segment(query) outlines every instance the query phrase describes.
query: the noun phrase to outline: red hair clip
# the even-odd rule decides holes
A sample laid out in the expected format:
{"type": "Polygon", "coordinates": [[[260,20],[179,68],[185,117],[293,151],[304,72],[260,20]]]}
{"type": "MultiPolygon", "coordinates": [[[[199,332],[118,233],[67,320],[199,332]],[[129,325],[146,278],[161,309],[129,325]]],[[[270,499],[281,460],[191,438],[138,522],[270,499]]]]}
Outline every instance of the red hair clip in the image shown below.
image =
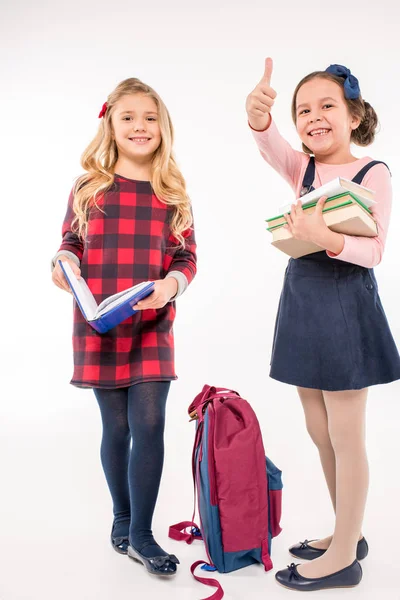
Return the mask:
{"type": "Polygon", "coordinates": [[[103,105],[101,110],[98,116],[98,118],[102,118],[106,114],[107,108],[107,103],[106,101],[103,105]]]}

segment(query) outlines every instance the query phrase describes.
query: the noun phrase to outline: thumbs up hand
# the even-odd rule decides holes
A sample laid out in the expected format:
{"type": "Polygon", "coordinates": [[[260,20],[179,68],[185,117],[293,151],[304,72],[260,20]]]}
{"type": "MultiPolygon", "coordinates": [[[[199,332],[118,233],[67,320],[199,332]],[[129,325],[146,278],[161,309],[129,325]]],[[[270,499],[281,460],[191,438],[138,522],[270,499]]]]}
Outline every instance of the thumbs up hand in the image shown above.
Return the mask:
{"type": "Polygon", "coordinates": [[[271,58],[266,58],[265,63],[265,68],[263,76],[260,81],[254,89],[249,95],[246,100],[246,109],[250,126],[254,129],[259,130],[264,130],[268,128],[271,119],[270,114],[275,99],[277,95],[274,89],[270,86],[273,67],[273,62],[271,58]]]}

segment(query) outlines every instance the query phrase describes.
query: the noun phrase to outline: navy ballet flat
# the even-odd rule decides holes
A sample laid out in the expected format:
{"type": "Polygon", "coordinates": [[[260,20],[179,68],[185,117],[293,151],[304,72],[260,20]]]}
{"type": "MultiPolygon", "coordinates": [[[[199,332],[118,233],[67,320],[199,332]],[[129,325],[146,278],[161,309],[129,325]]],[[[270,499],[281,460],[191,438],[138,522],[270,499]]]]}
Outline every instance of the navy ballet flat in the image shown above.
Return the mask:
{"type": "Polygon", "coordinates": [[[126,537],[113,537],[111,534],[111,543],[114,550],[120,554],[122,554],[126,555],[128,550],[129,543],[129,539],[126,537]]]}
{"type": "Polygon", "coordinates": [[[297,565],[293,563],[286,568],[277,572],[275,576],[278,583],[287,588],[299,591],[314,591],[335,588],[339,588],[354,587],[359,584],[362,578],[362,567],[356,559],[351,565],[335,573],[319,578],[306,578],[299,574],[297,570],[297,565]]]}
{"type": "MultiPolygon", "coordinates": [[[[297,558],[305,560],[312,560],[318,558],[323,555],[327,551],[324,549],[320,549],[310,546],[310,542],[318,540],[306,540],[303,542],[301,542],[289,548],[289,553],[297,558]]],[[[358,541],[356,555],[357,560],[363,560],[368,554],[369,548],[365,537],[358,541]]]]}
{"type": "Polygon", "coordinates": [[[178,558],[174,555],[170,554],[149,558],[145,556],[132,546],[130,544],[128,547],[127,553],[130,558],[144,565],[150,574],[162,576],[174,576],[177,570],[177,564],[180,564],[178,558]]]}
{"type": "Polygon", "coordinates": [[[113,548],[117,553],[126,555],[127,553],[128,548],[129,544],[129,540],[128,536],[114,536],[113,534],[114,526],[114,522],[112,528],[111,532],[110,537],[111,544],[113,548]]]}

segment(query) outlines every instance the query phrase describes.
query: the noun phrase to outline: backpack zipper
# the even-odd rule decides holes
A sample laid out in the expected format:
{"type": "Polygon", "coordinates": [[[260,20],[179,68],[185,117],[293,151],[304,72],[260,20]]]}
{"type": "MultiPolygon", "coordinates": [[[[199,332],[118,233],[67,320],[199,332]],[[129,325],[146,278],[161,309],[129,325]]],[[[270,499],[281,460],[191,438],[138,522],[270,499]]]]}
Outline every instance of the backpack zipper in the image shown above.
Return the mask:
{"type": "Polygon", "coordinates": [[[209,426],[208,429],[208,466],[210,489],[210,502],[212,506],[218,506],[217,490],[216,479],[215,464],[214,449],[214,440],[215,418],[214,408],[211,402],[208,407],[209,408],[208,413],[209,426]]]}

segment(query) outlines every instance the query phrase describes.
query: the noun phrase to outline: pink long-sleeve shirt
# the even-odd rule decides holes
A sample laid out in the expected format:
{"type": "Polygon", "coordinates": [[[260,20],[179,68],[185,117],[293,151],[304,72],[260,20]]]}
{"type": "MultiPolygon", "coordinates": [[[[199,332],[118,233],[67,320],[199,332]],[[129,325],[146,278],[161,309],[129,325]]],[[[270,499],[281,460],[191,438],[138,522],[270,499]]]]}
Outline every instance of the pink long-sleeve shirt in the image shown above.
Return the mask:
{"type": "MultiPolygon", "coordinates": [[[[344,235],[344,246],[342,252],[337,254],[327,251],[328,256],[365,267],[372,268],[380,263],[384,250],[390,218],[392,199],[392,190],[390,174],[386,166],[379,163],[369,170],[362,181],[362,185],[376,192],[375,199],[377,203],[371,209],[378,226],[378,235],[372,238],[344,235]]],[[[291,186],[297,198],[299,198],[303,179],[310,157],[305,153],[294,150],[290,145],[280,134],[273,120],[267,130],[261,131],[251,130],[262,156],[291,186]]],[[[315,161],[315,174],[314,187],[316,188],[330,181],[339,176],[350,180],[373,158],[364,157],[353,162],[340,165],[327,164],[315,161]]]]}

